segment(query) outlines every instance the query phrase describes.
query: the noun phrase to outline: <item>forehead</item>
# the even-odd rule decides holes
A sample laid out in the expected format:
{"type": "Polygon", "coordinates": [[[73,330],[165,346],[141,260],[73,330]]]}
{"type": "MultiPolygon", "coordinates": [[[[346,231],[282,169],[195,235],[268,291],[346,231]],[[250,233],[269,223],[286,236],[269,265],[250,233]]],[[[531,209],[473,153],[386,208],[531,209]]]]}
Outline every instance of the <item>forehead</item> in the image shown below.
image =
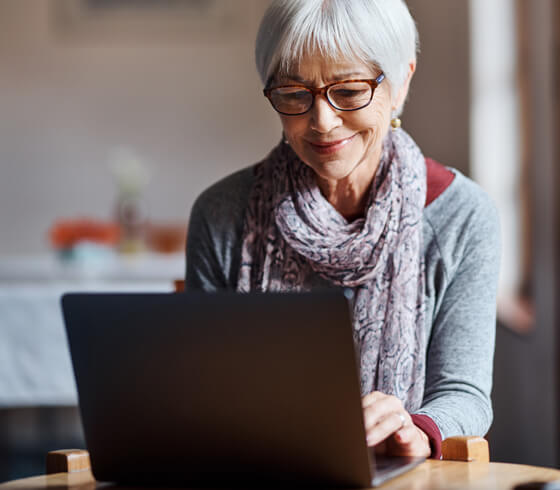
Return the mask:
{"type": "Polygon", "coordinates": [[[327,58],[318,54],[314,55],[304,55],[300,60],[293,60],[277,73],[274,79],[281,80],[289,80],[312,83],[316,84],[345,79],[354,78],[371,78],[376,76],[374,68],[359,59],[327,58]]]}

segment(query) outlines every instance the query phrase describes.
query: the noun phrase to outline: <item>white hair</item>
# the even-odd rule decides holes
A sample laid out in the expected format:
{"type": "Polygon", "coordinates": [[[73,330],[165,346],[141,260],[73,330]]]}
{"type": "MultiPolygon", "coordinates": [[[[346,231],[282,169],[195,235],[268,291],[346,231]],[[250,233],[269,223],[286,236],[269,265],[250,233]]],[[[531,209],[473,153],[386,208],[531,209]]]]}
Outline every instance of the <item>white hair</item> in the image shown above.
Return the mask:
{"type": "Polygon", "coordinates": [[[286,73],[306,53],[316,52],[329,59],[355,59],[382,70],[390,84],[393,98],[406,79],[409,71],[409,63],[416,60],[418,41],[417,29],[404,0],[273,0],[262,19],[256,41],[256,65],[263,84],[268,84],[272,77],[280,73],[286,73]]]}

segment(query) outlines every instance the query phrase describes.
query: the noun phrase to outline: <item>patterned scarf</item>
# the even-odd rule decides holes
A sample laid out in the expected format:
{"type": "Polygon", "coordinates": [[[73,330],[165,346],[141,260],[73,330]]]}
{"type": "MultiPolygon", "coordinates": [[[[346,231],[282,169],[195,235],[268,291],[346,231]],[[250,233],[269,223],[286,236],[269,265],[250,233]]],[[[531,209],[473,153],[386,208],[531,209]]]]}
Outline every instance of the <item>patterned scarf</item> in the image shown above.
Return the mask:
{"type": "Polygon", "coordinates": [[[422,214],[426,196],[426,173],[424,157],[415,142],[401,129],[395,132],[389,131],[384,140],[381,158],[366,205],[365,216],[348,223],[321,194],[313,170],[302,162],[288,145],[281,143],[255,169],[255,179],[244,224],[240,269],[237,288],[239,292],[305,291],[310,289],[312,275],[317,274],[334,286],[353,288],[354,293],[353,314],[354,342],[360,358],[361,390],[363,395],[375,390],[398,397],[410,412],[420,407],[424,393],[426,341],[424,321],[424,267],[422,251],[422,214]]]}

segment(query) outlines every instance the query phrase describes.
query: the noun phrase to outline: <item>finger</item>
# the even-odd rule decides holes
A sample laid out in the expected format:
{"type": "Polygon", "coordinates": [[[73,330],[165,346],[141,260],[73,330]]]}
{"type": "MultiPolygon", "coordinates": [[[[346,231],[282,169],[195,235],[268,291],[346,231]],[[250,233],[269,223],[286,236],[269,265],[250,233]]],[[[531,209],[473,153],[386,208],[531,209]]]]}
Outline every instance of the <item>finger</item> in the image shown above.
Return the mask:
{"type": "Polygon", "coordinates": [[[396,397],[390,396],[384,396],[376,399],[376,401],[364,407],[364,417],[372,417],[375,419],[379,419],[383,418],[391,413],[404,411],[403,405],[396,397]]]}
{"type": "Polygon", "coordinates": [[[386,447],[386,454],[393,456],[402,456],[425,457],[429,457],[431,453],[431,449],[429,444],[424,444],[419,440],[415,440],[408,444],[399,444],[394,441],[390,439],[391,443],[388,443],[386,447]]]}
{"type": "Polygon", "coordinates": [[[431,450],[429,440],[425,434],[415,426],[409,426],[398,431],[386,441],[386,445],[387,453],[396,456],[416,456],[429,457],[431,450]]]}
{"type": "MultiPolygon", "coordinates": [[[[395,397],[391,396],[385,396],[385,397],[378,399],[377,402],[367,406],[364,410],[364,423],[367,430],[373,427],[383,419],[394,413],[402,413],[406,418],[405,422],[408,422],[409,417],[403,407],[402,402],[395,397]]],[[[399,416],[399,426],[403,425],[399,416]]]]}
{"type": "Polygon", "coordinates": [[[401,444],[409,444],[413,442],[416,435],[416,430],[415,426],[411,425],[406,425],[403,427],[394,434],[395,441],[401,444]]]}
{"type": "Polygon", "coordinates": [[[370,393],[362,398],[362,407],[364,408],[374,403],[383,398],[389,396],[378,391],[375,391],[370,393]]]}
{"type": "Polygon", "coordinates": [[[379,421],[374,425],[366,430],[366,436],[368,445],[375,445],[386,439],[391,435],[401,429],[403,425],[402,419],[398,412],[393,412],[379,421]]]}

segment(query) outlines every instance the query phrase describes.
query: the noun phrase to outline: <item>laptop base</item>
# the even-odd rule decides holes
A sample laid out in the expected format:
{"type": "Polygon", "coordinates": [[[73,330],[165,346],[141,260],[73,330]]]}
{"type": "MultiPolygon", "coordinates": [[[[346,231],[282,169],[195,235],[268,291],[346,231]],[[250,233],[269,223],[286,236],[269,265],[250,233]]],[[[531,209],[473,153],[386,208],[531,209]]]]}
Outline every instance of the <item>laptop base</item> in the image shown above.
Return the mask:
{"type": "Polygon", "coordinates": [[[392,457],[376,456],[372,473],[374,476],[372,480],[372,486],[378,486],[388,480],[396,477],[406,472],[425,461],[425,458],[411,457],[392,457]]]}

